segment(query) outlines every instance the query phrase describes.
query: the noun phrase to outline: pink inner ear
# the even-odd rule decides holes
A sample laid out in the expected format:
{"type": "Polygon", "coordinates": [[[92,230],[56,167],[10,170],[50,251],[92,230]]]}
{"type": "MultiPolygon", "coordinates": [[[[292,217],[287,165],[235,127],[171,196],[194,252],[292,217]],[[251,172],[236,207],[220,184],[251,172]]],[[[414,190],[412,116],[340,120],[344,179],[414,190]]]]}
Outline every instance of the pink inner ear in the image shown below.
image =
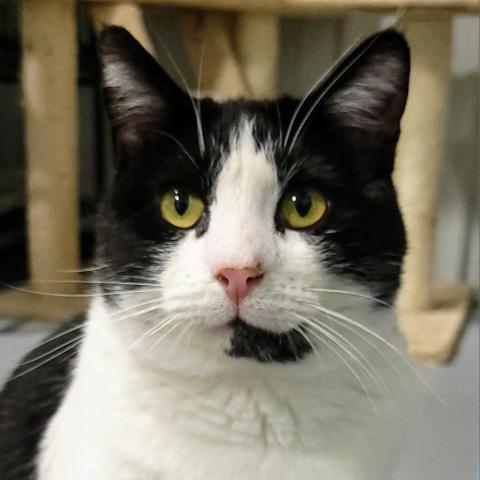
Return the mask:
{"type": "Polygon", "coordinates": [[[225,288],[227,294],[237,306],[248,296],[248,295],[258,283],[263,275],[263,271],[260,265],[258,264],[255,266],[238,269],[232,268],[224,268],[218,271],[215,276],[225,288]]]}

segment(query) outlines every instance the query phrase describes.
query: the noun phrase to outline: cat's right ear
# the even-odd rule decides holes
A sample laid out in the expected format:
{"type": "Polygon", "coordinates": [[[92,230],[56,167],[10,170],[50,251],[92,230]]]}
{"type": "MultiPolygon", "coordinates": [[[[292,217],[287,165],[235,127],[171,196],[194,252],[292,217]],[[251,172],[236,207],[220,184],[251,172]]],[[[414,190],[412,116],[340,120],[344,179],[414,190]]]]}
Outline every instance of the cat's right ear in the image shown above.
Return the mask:
{"type": "Polygon", "coordinates": [[[98,48],[103,80],[103,91],[107,112],[111,122],[115,144],[122,149],[134,148],[136,144],[156,130],[165,126],[172,111],[179,102],[184,102],[186,95],[164,71],[153,58],[128,31],[121,27],[111,26],[104,29],[99,35],[98,48]]]}

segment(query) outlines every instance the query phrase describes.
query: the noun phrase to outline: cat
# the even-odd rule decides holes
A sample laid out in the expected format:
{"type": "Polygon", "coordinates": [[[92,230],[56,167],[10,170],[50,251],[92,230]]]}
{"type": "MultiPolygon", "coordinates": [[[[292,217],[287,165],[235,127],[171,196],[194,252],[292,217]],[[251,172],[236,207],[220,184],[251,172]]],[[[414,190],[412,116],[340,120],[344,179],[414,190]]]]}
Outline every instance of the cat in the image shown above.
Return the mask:
{"type": "Polygon", "coordinates": [[[386,480],[401,419],[402,392],[395,369],[397,334],[391,305],[399,284],[407,240],[391,177],[409,81],[409,46],[401,33],[391,29],[374,34],[341,60],[325,80],[319,82],[301,102],[286,96],[273,101],[195,99],[185,93],[125,29],[111,26],[99,35],[99,56],[103,73],[103,93],[111,124],[115,166],[114,184],[99,208],[96,284],[86,320],[78,319],[29,354],[10,379],[0,396],[0,478],[6,480],[386,480]]]}

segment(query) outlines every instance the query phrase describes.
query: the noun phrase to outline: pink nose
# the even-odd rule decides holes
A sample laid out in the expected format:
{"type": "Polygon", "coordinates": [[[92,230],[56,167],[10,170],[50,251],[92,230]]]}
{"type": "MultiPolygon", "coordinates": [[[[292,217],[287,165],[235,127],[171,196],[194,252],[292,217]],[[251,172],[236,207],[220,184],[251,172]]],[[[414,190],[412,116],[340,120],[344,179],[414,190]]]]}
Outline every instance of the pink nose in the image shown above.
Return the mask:
{"type": "Polygon", "coordinates": [[[238,269],[230,268],[225,268],[218,271],[216,277],[224,287],[229,297],[238,305],[242,302],[258,283],[263,275],[262,269],[259,264],[258,266],[238,269]]]}

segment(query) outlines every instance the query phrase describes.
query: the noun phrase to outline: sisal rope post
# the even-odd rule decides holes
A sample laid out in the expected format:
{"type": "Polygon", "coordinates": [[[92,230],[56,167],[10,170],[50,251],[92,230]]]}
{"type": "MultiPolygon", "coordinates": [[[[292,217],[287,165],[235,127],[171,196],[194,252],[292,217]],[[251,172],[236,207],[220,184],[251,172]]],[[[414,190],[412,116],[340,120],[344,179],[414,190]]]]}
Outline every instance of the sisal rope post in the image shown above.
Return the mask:
{"type": "Polygon", "coordinates": [[[459,285],[439,292],[434,289],[432,276],[435,248],[435,234],[439,170],[444,153],[444,132],[448,98],[451,46],[451,15],[427,17],[414,16],[406,20],[405,29],[412,53],[412,65],[409,97],[402,125],[402,133],[398,149],[394,178],[407,231],[408,251],[405,259],[402,285],[397,302],[400,327],[406,336],[410,353],[419,358],[444,361],[451,357],[466,316],[469,295],[467,287],[459,285]]]}
{"type": "MultiPolygon", "coordinates": [[[[77,54],[76,2],[72,0],[53,2],[46,0],[23,0],[22,5],[22,83],[25,120],[25,141],[26,145],[29,260],[31,283],[41,289],[40,280],[60,280],[67,277],[62,271],[79,269],[78,146],[77,54]]],[[[63,291],[76,290],[75,285],[63,285],[63,291]]]]}
{"type": "Polygon", "coordinates": [[[62,321],[82,311],[85,307],[83,298],[71,296],[79,291],[77,272],[80,260],[78,190],[78,123],[76,1],[72,0],[53,2],[49,0],[23,0],[21,10],[22,52],[22,86],[25,121],[26,178],[28,247],[30,277],[31,283],[20,288],[10,289],[0,295],[0,316],[21,319],[39,319],[47,321],[62,321]]]}
{"type": "Polygon", "coordinates": [[[198,80],[202,96],[208,96],[219,100],[231,98],[251,96],[251,88],[245,77],[239,56],[235,50],[234,42],[232,41],[230,17],[224,14],[212,13],[185,13],[180,15],[180,27],[192,67],[198,80]]]}

